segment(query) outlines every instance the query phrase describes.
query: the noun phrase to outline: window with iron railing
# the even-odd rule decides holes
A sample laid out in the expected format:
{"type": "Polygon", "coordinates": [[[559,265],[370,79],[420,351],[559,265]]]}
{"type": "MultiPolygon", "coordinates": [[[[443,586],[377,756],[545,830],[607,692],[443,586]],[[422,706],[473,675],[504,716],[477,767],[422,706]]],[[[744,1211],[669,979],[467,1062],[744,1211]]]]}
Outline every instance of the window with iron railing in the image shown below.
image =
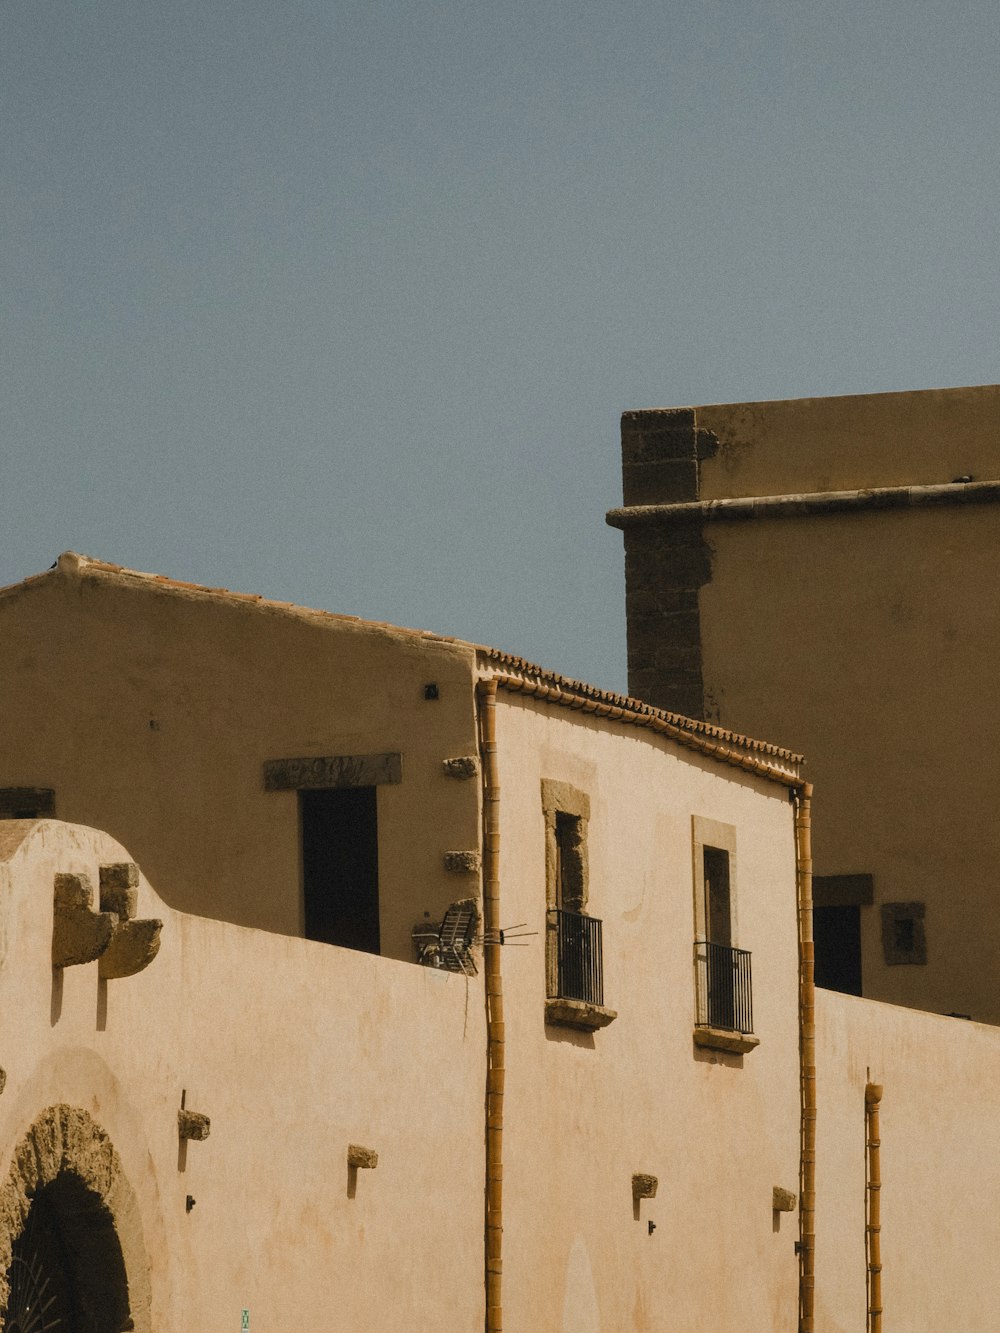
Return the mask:
{"type": "Polygon", "coordinates": [[[751,954],[747,951],[707,941],[697,941],[695,947],[697,1010],[696,1025],[749,1035],[753,1033],[751,954]]]}
{"type": "Polygon", "coordinates": [[[555,969],[550,981],[550,987],[558,998],[577,1000],[596,1005],[603,1005],[602,921],[580,913],[559,909],[552,909],[549,915],[555,936],[555,969]]]}

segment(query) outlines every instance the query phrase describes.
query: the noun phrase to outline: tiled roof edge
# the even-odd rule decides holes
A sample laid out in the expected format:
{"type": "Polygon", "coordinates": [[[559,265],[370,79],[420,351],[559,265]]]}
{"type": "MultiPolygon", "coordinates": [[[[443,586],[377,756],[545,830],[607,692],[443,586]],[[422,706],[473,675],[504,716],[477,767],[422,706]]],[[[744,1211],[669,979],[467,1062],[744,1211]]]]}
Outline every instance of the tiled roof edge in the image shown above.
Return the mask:
{"type": "Polygon", "coordinates": [[[758,740],[698,719],[656,708],[632,697],[604,690],[581,681],[570,679],[539,667],[519,657],[494,649],[480,647],[479,651],[483,663],[495,664],[520,677],[535,683],[549,686],[569,696],[605,705],[642,718],[658,719],[683,732],[731,745],[781,761],[796,769],[805,761],[803,756],[774,744],[758,740]]]}

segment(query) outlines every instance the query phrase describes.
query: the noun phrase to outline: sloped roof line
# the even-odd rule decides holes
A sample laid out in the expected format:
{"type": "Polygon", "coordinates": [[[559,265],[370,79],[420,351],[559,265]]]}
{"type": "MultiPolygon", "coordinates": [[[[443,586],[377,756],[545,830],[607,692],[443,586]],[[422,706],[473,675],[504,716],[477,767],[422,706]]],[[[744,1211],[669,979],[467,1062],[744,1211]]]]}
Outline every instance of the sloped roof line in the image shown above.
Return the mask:
{"type": "Polygon", "coordinates": [[[478,648],[482,660],[493,663],[531,685],[538,685],[566,696],[566,701],[579,700],[578,706],[584,707],[588,701],[600,706],[602,713],[605,709],[618,710],[631,717],[622,720],[662,722],[675,729],[716,742],[721,742],[770,757],[796,771],[804,761],[803,756],[783,747],[755,739],[712,723],[655,707],[633,697],[604,690],[581,681],[567,678],[539,667],[523,659],[492,648],[478,648]]]}
{"type": "Polygon", "coordinates": [[[325,624],[332,623],[379,630],[398,636],[453,645],[474,651],[475,646],[457,638],[439,634],[433,631],[409,628],[352,615],[307,607],[300,604],[267,598],[260,594],[244,593],[225,588],[178,580],[165,575],[137,570],[70,551],[61,554],[50,569],[0,589],[0,597],[59,575],[71,577],[93,575],[110,577],[126,585],[146,586],[174,593],[189,594],[227,604],[255,607],[325,624]]]}
{"type": "Polygon", "coordinates": [[[656,708],[630,696],[614,693],[546,669],[519,656],[495,648],[426,630],[409,628],[347,614],[305,607],[295,603],[268,599],[262,596],[173,579],[165,575],[143,572],[67,550],[50,569],[0,590],[0,596],[57,575],[76,577],[91,575],[104,576],[126,583],[215,600],[225,604],[248,606],[286,614],[322,625],[341,625],[375,630],[397,637],[452,646],[478,655],[479,669],[496,669],[545,687],[569,701],[577,699],[583,707],[588,700],[605,708],[618,709],[636,719],[662,721],[680,732],[735,746],[742,750],[766,755],[796,768],[802,763],[802,757],[782,747],[753,739],[710,723],[656,708]]]}

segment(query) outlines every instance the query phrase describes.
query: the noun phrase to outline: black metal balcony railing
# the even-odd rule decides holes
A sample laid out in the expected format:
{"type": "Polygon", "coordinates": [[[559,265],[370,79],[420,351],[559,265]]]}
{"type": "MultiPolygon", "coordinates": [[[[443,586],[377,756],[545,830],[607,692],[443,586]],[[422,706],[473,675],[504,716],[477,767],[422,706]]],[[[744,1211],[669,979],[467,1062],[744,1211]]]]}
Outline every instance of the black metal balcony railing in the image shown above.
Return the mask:
{"type": "Polygon", "coordinates": [[[554,909],[551,914],[556,936],[556,985],[559,998],[579,1000],[603,1006],[602,923],[600,919],[569,911],[554,909]]]}
{"type": "Polygon", "coordinates": [[[695,945],[696,986],[697,990],[697,1025],[717,1028],[749,1035],[753,1033],[751,961],[751,952],[700,940],[695,945]]]}

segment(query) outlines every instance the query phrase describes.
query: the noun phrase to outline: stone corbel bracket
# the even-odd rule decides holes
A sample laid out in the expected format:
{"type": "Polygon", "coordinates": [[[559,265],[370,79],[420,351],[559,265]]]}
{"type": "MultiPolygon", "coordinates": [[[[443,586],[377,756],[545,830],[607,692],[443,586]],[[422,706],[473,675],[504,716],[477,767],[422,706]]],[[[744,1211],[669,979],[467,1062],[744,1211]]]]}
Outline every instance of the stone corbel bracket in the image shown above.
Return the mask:
{"type": "Polygon", "coordinates": [[[796,1209],[797,1197],[795,1193],[781,1187],[774,1186],[772,1192],[772,1210],[776,1212],[792,1212],[796,1209]]]}
{"type": "Polygon", "coordinates": [[[52,966],[58,968],[85,964],[98,959],[109,945],[118,918],[110,911],[93,911],[94,891],[89,875],[84,874],[57,873],[54,878],[54,907],[52,949],[52,966]]]}
{"type": "Polygon", "coordinates": [[[100,866],[100,910],[115,913],[117,920],[109,943],[99,960],[99,975],[101,979],[122,978],[136,974],[148,966],[159,950],[163,922],[158,919],[136,920],[139,872],[136,863],[127,862],[100,866]]]}
{"type": "Polygon", "coordinates": [[[144,969],[158,953],[162,923],[158,920],[136,920],[139,868],[133,863],[115,863],[100,867],[100,909],[94,910],[94,888],[87,874],[56,873],[54,881],[54,904],[52,950],[52,966],[60,969],[99,960],[99,977],[105,979],[130,976],[144,969]]]}
{"type": "Polygon", "coordinates": [[[658,1178],[654,1175],[643,1173],[634,1173],[632,1177],[632,1193],[634,1201],[644,1198],[652,1199],[656,1197],[658,1186],[658,1178]]]}
{"type": "Polygon", "coordinates": [[[349,1144],[348,1149],[348,1166],[353,1169],[374,1169],[378,1164],[378,1152],[355,1144],[349,1144]]]}
{"type": "Polygon", "coordinates": [[[471,874],[479,872],[481,863],[479,851],[474,850],[456,850],[445,852],[443,858],[445,872],[457,874],[471,874]]]}
{"type": "Polygon", "coordinates": [[[197,1141],[205,1141],[210,1135],[210,1118],[206,1115],[182,1108],[178,1112],[178,1128],[180,1140],[197,1141]]]}

